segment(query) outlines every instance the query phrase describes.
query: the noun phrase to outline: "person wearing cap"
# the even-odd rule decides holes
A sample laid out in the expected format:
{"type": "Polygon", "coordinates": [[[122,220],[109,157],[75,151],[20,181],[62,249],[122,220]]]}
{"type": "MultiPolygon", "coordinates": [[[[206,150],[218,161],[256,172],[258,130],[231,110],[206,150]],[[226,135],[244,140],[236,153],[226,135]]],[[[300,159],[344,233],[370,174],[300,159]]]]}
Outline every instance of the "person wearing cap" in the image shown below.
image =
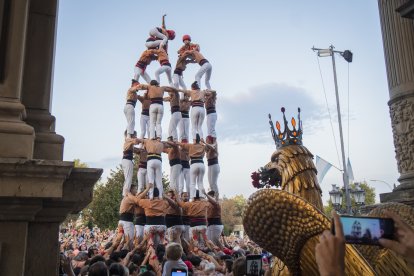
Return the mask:
{"type": "Polygon", "coordinates": [[[206,235],[207,225],[207,211],[210,204],[208,201],[206,201],[200,197],[199,190],[196,190],[195,194],[192,201],[187,202],[183,202],[180,197],[177,197],[177,202],[180,207],[186,212],[189,217],[190,221],[190,237],[194,245],[200,248],[207,247],[208,239],[206,235]]]}
{"type": "Polygon", "coordinates": [[[149,110],[151,103],[151,101],[148,96],[148,93],[144,93],[144,95],[142,96],[138,95],[137,98],[141,103],[141,108],[140,125],[140,129],[141,129],[140,133],[139,138],[142,139],[147,135],[149,136],[149,110]]]}
{"type": "MultiPolygon", "coordinates": [[[[164,144],[159,138],[147,139],[138,139],[137,137],[136,141],[143,144],[143,146],[147,152],[147,173],[148,183],[153,184],[158,190],[161,197],[163,193],[162,172],[162,163],[161,154],[164,150],[164,144]]],[[[153,197],[153,189],[148,193],[151,200],[153,197]]]]}
{"type": "Polygon", "coordinates": [[[192,144],[182,143],[178,143],[184,150],[188,150],[191,159],[190,172],[190,198],[195,198],[196,186],[200,190],[204,190],[203,180],[205,172],[205,167],[203,159],[205,154],[205,146],[201,143],[199,134],[196,134],[196,141],[192,144]]]}
{"type": "Polygon", "coordinates": [[[200,48],[198,44],[192,43],[191,42],[191,36],[187,34],[185,35],[183,35],[182,40],[184,44],[177,52],[179,55],[179,57],[183,56],[186,51],[194,50],[199,51],[200,51],[200,48]]]}
{"type": "Polygon", "coordinates": [[[163,200],[157,187],[153,187],[153,199],[138,199],[138,205],[144,209],[146,220],[146,224],[144,227],[144,235],[149,237],[148,246],[149,247],[157,248],[158,243],[165,244],[165,234],[166,230],[165,217],[165,213],[170,204],[164,199],[163,200]]]}
{"type": "Polygon", "coordinates": [[[207,169],[208,181],[210,189],[211,190],[215,192],[215,198],[218,199],[219,195],[219,191],[217,182],[220,171],[220,168],[218,160],[218,147],[217,140],[211,136],[207,136],[206,141],[206,143],[200,142],[206,147],[207,169]]]}
{"type": "Polygon", "coordinates": [[[172,78],[171,73],[171,63],[169,62],[169,58],[167,52],[162,48],[160,48],[157,52],[158,57],[158,61],[160,64],[160,68],[158,68],[155,72],[155,78],[159,84],[160,82],[160,74],[165,73],[167,76],[168,81],[170,86],[173,86],[172,78]]]}
{"type": "Polygon", "coordinates": [[[191,105],[190,97],[188,95],[184,95],[180,100],[180,104],[179,104],[181,115],[181,119],[178,125],[179,131],[180,140],[188,140],[189,138],[190,120],[189,116],[189,112],[191,105]]]}
{"type": "Polygon", "coordinates": [[[170,242],[175,242],[181,245],[181,236],[185,229],[182,218],[182,212],[180,208],[175,200],[176,198],[174,188],[168,192],[165,198],[169,204],[169,206],[166,211],[166,217],[165,215],[167,230],[167,234],[170,242]]]}
{"type": "Polygon", "coordinates": [[[138,90],[147,90],[148,96],[151,101],[150,108],[149,107],[150,126],[149,130],[150,130],[149,138],[151,139],[156,138],[156,132],[159,138],[163,137],[162,136],[162,131],[161,122],[163,115],[164,111],[163,104],[163,94],[166,92],[177,91],[174,87],[162,86],[160,88],[158,81],[152,80],[149,85],[140,84],[138,90]]]}
{"type": "Polygon", "coordinates": [[[207,136],[210,136],[215,139],[217,138],[215,127],[217,120],[216,103],[216,99],[217,95],[216,91],[212,91],[211,94],[206,95],[205,100],[206,117],[207,129],[207,136]]]}
{"type": "Polygon", "coordinates": [[[164,98],[163,100],[170,103],[171,111],[171,116],[168,131],[168,137],[173,137],[173,140],[177,141],[178,139],[177,127],[181,119],[180,104],[180,95],[179,95],[178,91],[171,91],[173,92],[168,92],[169,96],[164,98]]]}
{"type": "Polygon", "coordinates": [[[134,145],[138,144],[138,142],[136,138],[136,132],[135,132],[128,137],[127,136],[126,131],[125,134],[125,139],[123,147],[123,157],[121,163],[121,167],[123,171],[124,177],[124,182],[122,191],[122,195],[124,198],[130,189],[132,182],[133,174],[134,162],[133,164],[134,145]]]}
{"type": "Polygon", "coordinates": [[[223,231],[224,227],[221,220],[221,208],[220,204],[217,199],[216,201],[215,191],[212,190],[205,194],[209,203],[210,203],[207,214],[208,227],[207,228],[207,236],[209,240],[210,240],[217,246],[221,249],[223,249],[223,246],[220,241],[220,238],[223,231]]]}
{"type": "Polygon", "coordinates": [[[157,27],[150,30],[149,35],[156,38],[158,38],[161,40],[150,41],[149,43],[147,40],[146,44],[145,44],[147,48],[152,48],[157,47],[161,48],[167,45],[168,41],[169,40],[173,40],[175,37],[175,32],[172,30],[167,30],[166,27],[165,23],[165,19],[166,13],[162,18],[162,25],[161,27],[157,27]]]}
{"type": "Polygon", "coordinates": [[[151,79],[146,70],[147,66],[153,61],[158,59],[157,54],[156,56],[157,50],[155,49],[151,49],[149,50],[145,50],[141,55],[135,66],[134,71],[134,77],[132,80],[132,85],[130,86],[136,86],[134,85],[139,84],[139,78],[142,76],[145,81],[149,84],[151,80],[151,79]]]}
{"type": "Polygon", "coordinates": [[[135,130],[135,109],[136,103],[138,99],[137,91],[139,90],[139,84],[128,89],[126,97],[126,103],[124,109],[124,114],[126,118],[127,124],[126,129],[127,133],[127,137],[131,137],[135,130]]]}
{"type": "Polygon", "coordinates": [[[202,128],[202,125],[204,121],[205,115],[204,101],[206,96],[211,94],[215,90],[201,90],[197,82],[193,82],[191,86],[191,90],[186,90],[178,89],[178,91],[183,92],[185,96],[189,96],[191,100],[191,115],[192,135],[194,140],[197,133],[200,135],[201,139],[204,140],[202,128]]]}
{"type": "Polygon", "coordinates": [[[126,236],[128,236],[131,241],[134,239],[134,226],[133,222],[134,214],[134,207],[137,203],[139,199],[143,197],[149,190],[151,186],[149,184],[144,191],[137,196],[137,185],[132,185],[130,189],[130,193],[123,197],[120,204],[119,211],[119,220],[118,224],[123,228],[124,234],[126,236]]]}
{"type": "Polygon", "coordinates": [[[138,154],[139,156],[139,161],[137,173],[138,187],[138,192],[140,192],[145,188],[148,181],[147,172],[147,159],[148,153],[145,148],[134,148],[134,153],[138,154]]]}

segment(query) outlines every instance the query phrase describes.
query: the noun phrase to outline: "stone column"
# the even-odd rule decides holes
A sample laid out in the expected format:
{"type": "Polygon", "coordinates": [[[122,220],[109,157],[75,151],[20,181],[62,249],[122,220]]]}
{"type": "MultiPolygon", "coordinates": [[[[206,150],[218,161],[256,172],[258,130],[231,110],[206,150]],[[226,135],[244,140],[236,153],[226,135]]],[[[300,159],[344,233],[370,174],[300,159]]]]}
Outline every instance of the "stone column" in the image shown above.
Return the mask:
{"type": "Polygon", "coordinates": [[[55,117],[51,115],[51,106],[54,57],[58,1],[54,0],[31,0],[28,19],[24,73],[23,77],[22,102],[25,106],[27,115],[25,121],[35,129],[36,136],[35,141],[33,158],[38,159],[63,160],[63,154],[64,138],[55,133],[55,117]]]}
{"type": "Polygon", "coordinates": [[[23,158],[28,159],[32,158],[33,154],[34,132],[33,128],[26,124],[22,120],[25,115],[25,107],[20,103],[22,78],[24,59],[24,51],[27,21],[27,16],[29,5],[29,0],[4,0],[0,2],[0,157],[11,158],[23,158]]]}
{"type": "Polygon", "coordinates": [[[405,0],[379,0],[379,9],[383,40],[390,98],[389,104],[390,110],[394,143],[398,168],[400,175],[399,181],[401,184],[391,193],[380,195],[381,202],[396,201],[414,205],[414,26],[413,21],[402,17],[396,10],[406,2],[405,0]]]}

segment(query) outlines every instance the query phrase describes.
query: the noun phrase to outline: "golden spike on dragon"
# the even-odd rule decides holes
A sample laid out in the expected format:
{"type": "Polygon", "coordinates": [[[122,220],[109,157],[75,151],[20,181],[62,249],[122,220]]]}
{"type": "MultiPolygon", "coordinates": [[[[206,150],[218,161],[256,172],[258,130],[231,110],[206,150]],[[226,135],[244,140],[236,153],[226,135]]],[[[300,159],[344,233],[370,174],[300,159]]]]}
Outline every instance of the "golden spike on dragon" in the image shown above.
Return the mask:
{"type": "MultiPolygon", "coordinates": [[[[291,121],[293,129],[289,129],[285,114],[286,109],[282,108],[284,128],[282,132],[280,123],[276,122],[276,131],[269,115],[271,130],[277,149],[271,156],[271,161],[256,172],[252,173],[253,185],[257,188],[262,188],[250,196],[243,218],[244,227],[248,236],[259,245],[273,254],[277,258],[276,265],[273,269],[273,275],[319,275],[315,259],[315,246],[318,242],[319,235],[326,229],[330,229],[331,225],[330,219],[324,214],[320,187],[316,176],[317,172],[313,160],[313,155],[302,143],[302,123],[300,119],[300,111],[298,107],[298,124],[293,117],[291,121]]],[[[414,275],[414,271],[400,258],[388,250],[372,246],[358,246],[346,245],[345,275],[414,275]]],[[[397,213],[411,225],[414,225],[414,209],[406,205],[395,203],[382,204],[372,211],[367,216],[382,216],[384,210],[388,209],[397,213]]]]}

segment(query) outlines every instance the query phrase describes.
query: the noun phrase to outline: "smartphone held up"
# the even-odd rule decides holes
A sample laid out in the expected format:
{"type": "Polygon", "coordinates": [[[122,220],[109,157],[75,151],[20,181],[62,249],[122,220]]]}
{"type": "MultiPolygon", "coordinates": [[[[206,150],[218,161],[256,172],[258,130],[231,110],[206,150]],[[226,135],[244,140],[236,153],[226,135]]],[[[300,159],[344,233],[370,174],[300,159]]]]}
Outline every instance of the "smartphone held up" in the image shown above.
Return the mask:
{"type": "MultiPolygon", "coordinates": [[[[382,238],[389,239],[393,239],[394,231],[394,221],[389,218],[370,217],[362,216],[358,217],[356,216],[339,216],[343,227],[343,231],[346,243],[352,244],[375,245],[379,245],[379,239],[382,238]]],[[[335,234],[335,228],[332,222],[332,233],[335,234]]]]}
{"type": "Polygon", "coordinates": [[[257,276],[261,275],[262,269],[262,256],[260,255],[247,255],[246,258],[246,275],[251,276],[257,276]]]}

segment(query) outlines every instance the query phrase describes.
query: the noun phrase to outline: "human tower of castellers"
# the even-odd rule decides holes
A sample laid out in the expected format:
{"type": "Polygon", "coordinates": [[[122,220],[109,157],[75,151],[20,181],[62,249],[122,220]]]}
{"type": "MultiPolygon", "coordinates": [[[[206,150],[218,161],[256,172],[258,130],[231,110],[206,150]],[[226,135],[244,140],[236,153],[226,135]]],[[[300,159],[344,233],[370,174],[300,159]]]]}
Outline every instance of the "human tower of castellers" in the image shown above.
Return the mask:
{"type": "Polygon", "coordinates": [[[123,198],[120,205],[120,216],[119,227],[123,229],[125,237],[140,242],[146,242],[148,247],[156,247],[158,243],[183,242],[199,247],[221,247],[220,238],[223,228],[221,220],[221,209],[218,199],[219,193],[217,183],[219,172],[217,140],[215,128],[217,117],[215,106],[216,102],[216,91],[212,90],[209,83],[213,66],[200,52],[200,46],[192,42],[190,35],[184,35],[182,39],[184,44],[178,51],[178,60],[172,75],[168,52],[168,41],[175,39],[175,31],[165,29],[165,14],[162,19],[162,26],[150,30],[150,36],[145,43],[146,49],[141,55],[135,67],[135,72],[131,86],[127,92],[126,103],[124,110],[127,122],[123,152],[122,167],[125,178],[122,194],[123,198]],[[183,81],[183,73],[190,62],[200,66],[189,91],[183,81]],[[167,155],[170,166],[170,191],[163,191],[162,170],[163,153],[167,155]],[[171,113],[167,139],[163,140],[161,124],[164,112],[164,102],[169,102],[171,113]],[[141,102],[140,133],[138,137],[135,129],[135,110],[137,101],[141,102]],[[132,185],[134,154],[139,155],[138,174],[137,172],[138,185],[132,185]],[[146,71],[147,66],[156,59],[160,65],[153,80],[146,71]],[[209,190],[208,194],[204,189],[203,180],[206,168],[204,156],[207,160],[209,190]],[[164,87],[160,83],[160,76],[165,73],[170,84],[164,87]],[[207,113],[207,135],[205,140],[202,127],[207,113]],[[202,90],[200,81],[204,77],[206,89],[202,90]],[[189,143],[190,135],[190,123],[192,143],[189,143]],[[147,83],[140,83],[140,77],[147,83]]]}

